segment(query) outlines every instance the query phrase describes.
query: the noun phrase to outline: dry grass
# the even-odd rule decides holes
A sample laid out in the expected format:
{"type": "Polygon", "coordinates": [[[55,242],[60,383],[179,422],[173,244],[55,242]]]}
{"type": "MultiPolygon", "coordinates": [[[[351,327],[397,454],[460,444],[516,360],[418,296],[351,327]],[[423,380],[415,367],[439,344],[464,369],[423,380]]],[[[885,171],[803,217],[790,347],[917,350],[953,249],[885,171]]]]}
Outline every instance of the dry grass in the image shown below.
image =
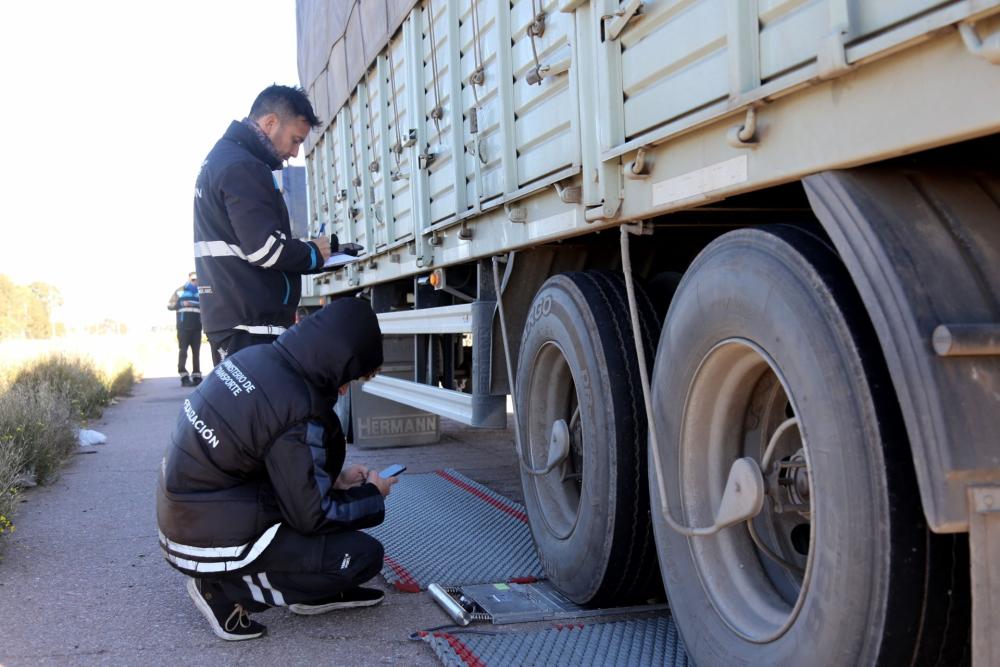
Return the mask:
{"type": "Polygon", "coordinates": [[[64,394],[50,385],[43,383],[38,385],[14,385],[0,397],[0,535],[14,531],[13,515],[20,487],[31,482],[46,483],[53,478],[64,461],[78,446],[73,407],[64,394]]]}
{"type": "Polygon", "coordinates": [[[5,468],[10,469],[20,464],[15,473],[31,472],[40,484],[47,482],[56,474],[60,465],[77,447],[76,421],[73,408],[61,391],[46,383],[37,386],[16,385],[0,397],[0,451],[7,461],[5,468]]]}
{"type": "Polygon", "coordinates": [[[89,359],[59,355],[53,355],[0,369],[0,537],[14,531],[13,515],[20,489],[35,482],[43,484],[53,479],[64,462],[78,447],[78,428],[85,420],[98,417],[112,397],[129,393],[138,377],[131,363],[110,372],[101,370],[89,359]]]}
{"type": "Polygon", "coordinates": [[[64,398],[71,412],[77,419],[82,420],[99,417],[104,407],[110,401],[110,394],[104,377],[89,360],[59,356],[55,356],[27,365],[15,374],[12,384],[12,390],[19,387],[35,390],[45,387],[64,398]]]}
{"type": "Polygon", "coordinates": [[[8,340],[0,343],[0,548],[4,536],[14,530],[14,513],[20,491],[31,479],[44,484],[55,477],[66,458],[78,448],[77,430],[86,420],[96,418],[112,397],[126,395],[142,377],[174,377],[177,354],[176,336],[171,330],[120,336],[97,336],[81,335],[44,340],[8,340]]]}

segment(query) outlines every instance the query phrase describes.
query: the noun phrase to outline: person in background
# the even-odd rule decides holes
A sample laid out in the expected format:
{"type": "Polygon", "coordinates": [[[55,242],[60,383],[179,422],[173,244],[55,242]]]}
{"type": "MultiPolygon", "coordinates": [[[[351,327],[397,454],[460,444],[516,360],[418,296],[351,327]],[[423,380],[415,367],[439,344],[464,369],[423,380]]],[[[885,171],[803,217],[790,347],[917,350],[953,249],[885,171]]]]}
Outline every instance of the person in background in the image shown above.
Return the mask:
{"type": "Polygon", "coordinates": [[[175,291],[170,298],[167,308],[176,312],[176,324],[178,347],[178,371],[182,386],[195,386],[201,383],[202,377],[200,370],[200,352],[202,328],[197,276],[195,272],[190,272],[186,283],[175,291]],[[192,360],[192,373],[187,373],[187,354],[190,349],[192,360]]]}
{"type": "Polygon", "coordinates": [[[251,639],[265,635],[266,627],[250,619],[249,614],[282,605],[294,614],[309,615],[378,604],[384,597],[383,591],[359,586],[379,573],[383,560],[382,543],[360,530],[380,524],[385,516],[384,498],[396,481],[358,464],[344,466],[347,444],[332,406],[353,380],[372,377],[383,362],[382,337],[376,316],[367,301],[344,297],[309,316],[268,345],[253,345],[227,357],[184,403],[158,474],[157,515],[161,548],[168,563],[188,576],[187,592],[218,638],[230,641],[251,639]]]}

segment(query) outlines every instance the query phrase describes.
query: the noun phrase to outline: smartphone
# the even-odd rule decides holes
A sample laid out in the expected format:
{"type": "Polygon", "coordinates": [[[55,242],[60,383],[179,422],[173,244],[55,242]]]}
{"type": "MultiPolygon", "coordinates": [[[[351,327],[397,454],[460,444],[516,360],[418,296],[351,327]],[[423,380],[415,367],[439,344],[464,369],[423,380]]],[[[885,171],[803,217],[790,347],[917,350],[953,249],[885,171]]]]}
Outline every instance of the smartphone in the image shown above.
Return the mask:
{"type": "Polygon", "coordinates": [[[383,470],[379,472],[380,477],[385,478],[397,476],[401,473],[406,470],[406,466],[399,464],[393,464],[383,470]]]}

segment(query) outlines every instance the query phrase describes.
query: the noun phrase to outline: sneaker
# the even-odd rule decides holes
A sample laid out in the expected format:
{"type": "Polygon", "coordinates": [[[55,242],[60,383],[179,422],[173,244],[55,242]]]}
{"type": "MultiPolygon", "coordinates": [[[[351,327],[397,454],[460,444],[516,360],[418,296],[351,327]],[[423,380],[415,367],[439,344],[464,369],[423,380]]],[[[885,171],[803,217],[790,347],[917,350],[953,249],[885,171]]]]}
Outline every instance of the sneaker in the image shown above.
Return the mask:
{"type": "Polygon", "coordinates": [[[266,627],[250,619],[246,610],[240,605],[235,603],[219,601],[213,601],[214,593],[202,591],[202,581],[190,578],[187,582],[187,591],[196,606],[209,623],[215,635],[227,641],[237,641],[258,638],[266,634],[266,627]]]}
{"type": "Polygon", "coordinates": [[[191,379],[189,375],[185,374],[185,375],[180,376],[180,380],[181,386],[187,387],[192,386],[191,379]]]}
{"type": "Polygon", "coordinates": [[[300,615],[314,615],[326,613],[334,610],[352,608],[373,606],[379,604],[384,598],[384,592],[374,588],[356,587],[334,595],[326,600],[308,604],[291,604],[287,607],[291,612],[300,615]]]}
{"type": "Polygon", "coordinates": [[[199,385],[202,381],[202,375],[197,372],[191,374],[191,386],[195,386],[199,385]]]}

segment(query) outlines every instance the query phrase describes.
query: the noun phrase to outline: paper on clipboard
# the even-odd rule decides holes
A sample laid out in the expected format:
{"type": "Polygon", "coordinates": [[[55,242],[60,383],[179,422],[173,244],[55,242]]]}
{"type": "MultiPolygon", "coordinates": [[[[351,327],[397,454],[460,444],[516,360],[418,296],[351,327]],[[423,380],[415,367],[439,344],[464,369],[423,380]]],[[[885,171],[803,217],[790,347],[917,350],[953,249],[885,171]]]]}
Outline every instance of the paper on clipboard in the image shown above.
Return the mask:
{"type": "Polygon", "coordinates": [[[331,254],[323,264],[323,269],[328,269],[337,268],[358,260],[359,257],[339,252],[331,254]]]}

